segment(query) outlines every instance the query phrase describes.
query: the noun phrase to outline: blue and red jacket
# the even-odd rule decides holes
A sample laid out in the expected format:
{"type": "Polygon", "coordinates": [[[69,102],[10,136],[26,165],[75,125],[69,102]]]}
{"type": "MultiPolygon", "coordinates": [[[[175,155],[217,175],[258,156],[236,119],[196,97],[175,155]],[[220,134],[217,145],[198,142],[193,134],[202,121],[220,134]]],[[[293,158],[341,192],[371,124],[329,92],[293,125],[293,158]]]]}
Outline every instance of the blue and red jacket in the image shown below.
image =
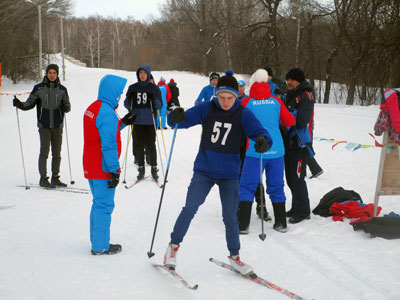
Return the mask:
{"type": "Polygon", "coordinates": [[[94,101],[85,111],[83,120],[84,138],[83,161],[84,176],[88,179],[111,179],[111,173],[120,173],[119,157],[121,152],[121,142],[120,129],[124,129],[125,125],[119,119],[115,111],[118,106],[118,100],[122,93],[128,79],[113,75],[107,75],[102,78],[100,83],[98,95],[98,100],[94,101]]]}
{"type": "MultiPolygon", "coordinates": [[[[273,141],[272,147],[264,153],[263,158],[268,159],[282,157],[284,154],[284,146],[281,134],[279,128],[279,124],[286,126],[293,126],[295,122],[295,118],[288,110],[283,103],[280,98],[272,96],[269,84],[265,82],[255,82],[251,87],[250,92],[250,96],[242,100],[242,105],[246,107],[253,112],[263,126],[270,134],[273,141]]],[[[254,151],[254,141],[250,140],[248,143],[248,149],[246,152],[246,156],[259,158],[260,154],[254,151]]]]}
{"type": "MultiPolygon", "coordinates": [[[[259,135],[263,135],[271,146],[273,143],[269,133],[261,124],[252,112],[248,109],[240,105],[238,98],[230,110],[223,110],[220,106],[217,97],[213,97],[210,102],[204,102],[191,108],[185,112],[186,116],[185,122],[179,124],[177,128],[188,128],[201,123],[203,130],[198,153],[194,163],[194,171],[218,179],[239,179],[241,161],[240,156],[240,150],[242,143],[243,135],[255,140],[259,135]]],[[[168,116],[168,125],[175,128],[175,124],[171,120],[171,113],[168,116]]]]}

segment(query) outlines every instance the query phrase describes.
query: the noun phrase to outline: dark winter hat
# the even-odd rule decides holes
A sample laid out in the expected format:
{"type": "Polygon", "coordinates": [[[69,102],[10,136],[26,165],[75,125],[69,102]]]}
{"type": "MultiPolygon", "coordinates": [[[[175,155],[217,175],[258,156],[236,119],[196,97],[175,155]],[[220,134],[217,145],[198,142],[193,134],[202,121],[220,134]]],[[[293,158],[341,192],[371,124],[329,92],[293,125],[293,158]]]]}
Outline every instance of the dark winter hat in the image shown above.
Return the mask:
{"type": "Polygon", "coordinates": [[[210,80],[217,79],[221,78],[220,77],[219,73],[215,72],[212,72],[209,77],[210,80]]]}
{"type": "Polygon", "coordinates": [[[305,75],[303,70],[299,68],[292,68],[286,75],[286,80],[290,79],[295,80],[301,83],[302,82],[306,79],[305,75]]]}
{"type": "Polygon", "coordinates": [[[273,73],[272,68],[271,68],[267,66],[263,69],[265,69],[267,71],[269,76],[273,77],[273,73]]]}
{"type": "Polygon", "coordinates": [[[46,69],[46,75],[49,71],[50,70],[55,70],[58,76],[59,72],[59,68],[57,64],[49,64],[46,69]]]}
{"type": "Polygon", "coordinates": [[[233,77],[233,73],[230,69],[225,72],[226,75],[221,77],[218,81],[216,94],[218,95],[221,92],[227,92],[232,94],[236,97],[238,97],[238,85],[237,81],[235,77],[233,77]]]}

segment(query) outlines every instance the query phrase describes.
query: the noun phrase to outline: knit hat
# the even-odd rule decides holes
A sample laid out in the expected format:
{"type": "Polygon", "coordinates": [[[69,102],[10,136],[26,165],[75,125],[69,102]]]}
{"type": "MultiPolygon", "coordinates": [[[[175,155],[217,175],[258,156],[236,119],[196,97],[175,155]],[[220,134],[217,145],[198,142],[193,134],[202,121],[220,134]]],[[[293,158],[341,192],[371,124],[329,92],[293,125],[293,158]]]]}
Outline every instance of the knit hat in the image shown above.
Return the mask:
{"type": "Polygon", "coordinates": [[[256,82],[268,82],[268,77],[269,73],[266,70],[262,69],[258,69],[251,77],[249,83],[250,88],[256,82]]]}
{"type": "Polygon", "coordinates": [[[169,82],[169,83],[173,83],[174,81],[174,79],[172,77],[169,82]]]}
{"type": "Polygon", "coordinates": [[[267,71],[269,76],[273,77],[273,73],[272,68],[271,68],[267,66],[263,69],[265,69],[267,71]]]}
{"type": "Polygon", "coordinates": [[[246,85],[244,79],[241,75],[237,74],[235,74],[234,77],[236,78],[238,85],[244,86],[246,85]]]}
{"type": "Polygon", "coordinates": [[[165,82],[166,82],[166,80],[162,75],[160,78],[160,81],[165,82]]]}
{"type": "Polygon", "coordinates": [[[306,79],[305,75],[303,70],[299,68],[292,68],[286,75],[286,80],[290,79],[295,80],[301,83],[302,82],[306,79]]]}
{"type": "Polygon", "coordinates": [[[216,93],[217,95],[222,92],[227,92],[232,94],[236,97],[238,97],[238,85],[237,81],[234,76],[233,78],[233,73],[230,69],[225,72],[225,76],[223,76],[218,80],[217,89],[216,93]]]}
{"type": "Polygon", "coordinates": [[[46,75],[49,71],[50,70],[55,70],[58,76],[59,72],[59,68],[57,64],[49,64],[46,69],[46,75]]]}
{"type": "Polygon", "coordinates": [[[215,72],[212,72],[209,77],[210,81],[214,79],[219,79],[220,77],[219,73],[215,72]]]}

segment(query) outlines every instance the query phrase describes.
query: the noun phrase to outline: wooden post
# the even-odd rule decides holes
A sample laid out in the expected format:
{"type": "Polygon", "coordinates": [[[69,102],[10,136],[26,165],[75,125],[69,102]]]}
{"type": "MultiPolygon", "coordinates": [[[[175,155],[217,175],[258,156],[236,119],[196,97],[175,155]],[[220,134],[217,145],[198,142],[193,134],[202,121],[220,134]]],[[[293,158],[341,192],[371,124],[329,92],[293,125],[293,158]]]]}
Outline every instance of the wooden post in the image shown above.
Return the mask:
{"type": "Polygon", "coordinates": [[[400,156],[399,145],[388,139],[388,134],[385,130],[383,137],[383,141],[382,143],[384,146],[381,151],[380,161],[377,180],[374,202],[374,216],[377,217],[377,211],[379,200],[379,196],[384,195],[400,195],[400,156]],[[387,147],[395,148],[388,153],[387,151],[387,147]]]}

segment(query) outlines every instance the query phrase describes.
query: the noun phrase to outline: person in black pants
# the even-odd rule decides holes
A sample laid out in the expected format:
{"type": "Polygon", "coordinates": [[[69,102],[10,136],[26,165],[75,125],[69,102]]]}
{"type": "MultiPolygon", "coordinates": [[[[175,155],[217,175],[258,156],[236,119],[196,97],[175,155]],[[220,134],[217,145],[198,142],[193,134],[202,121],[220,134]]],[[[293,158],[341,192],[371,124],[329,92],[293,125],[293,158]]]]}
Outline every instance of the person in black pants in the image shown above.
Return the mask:
{"type": "Polygon", "coordinates": [[[314,107],[314,102],[311,93],[313,89],[305,77],[303,70],[299,68],[293,68],[287,73],[286,78],[288,89],[285,104],[289,110],[295,117],[296,121],[294,126],[284,129],[283,133],[285,144],[285,169],[286,181],[292,193],[292,208],[286,213],[289,218],[289,223],[294,224],[310,218],[310,206],[306,181],[305,180],[307,160],[313,155],[311,144],[311,139],[308,127],[312,119],[314,107]]]}
{"type": "Polygon", "coordinates": [[[156,145],[156,135],[154,121],[156,116],[156,112],[162,108],[162,102],[159,96],[159,88],[150,81],[151,73],[150,67],[146,65],[142,65],[137,70],[137,74],[138,82],[129,86],[124,103],[124,106],[131,112],[137,115],[133,129],[133,151],[138,167],[138,173],[137,180],[143,179],[145,174],[145,152],[149,163],[151,166],[151,174],[154,179],[158,180],[157,158],[156,145]]]}
{"type": "Polygon", "coordinates": [[[58,65],[54,64],[49,64],[46,70],[46,74],[41,83],[35,85],[27,100],[22,102],[14,96],[13,105],[18,108],[25,111],[37,107],[37,125],[39,129],[40,143],[40,153],[38,162],[40,177],[39,186],[47,188],[53,188],[57,186],[64,187],[68,185],[62,182],[59,177],[61,158],[62,139],[64,114],[71,110],[71,106],[67,90],[60,82],[58,77],[59,71],[58,65]],[[52,150],[52,176],[50,183],[47,176],[47,159],[49,154],[50,146],[52,150]]]}

